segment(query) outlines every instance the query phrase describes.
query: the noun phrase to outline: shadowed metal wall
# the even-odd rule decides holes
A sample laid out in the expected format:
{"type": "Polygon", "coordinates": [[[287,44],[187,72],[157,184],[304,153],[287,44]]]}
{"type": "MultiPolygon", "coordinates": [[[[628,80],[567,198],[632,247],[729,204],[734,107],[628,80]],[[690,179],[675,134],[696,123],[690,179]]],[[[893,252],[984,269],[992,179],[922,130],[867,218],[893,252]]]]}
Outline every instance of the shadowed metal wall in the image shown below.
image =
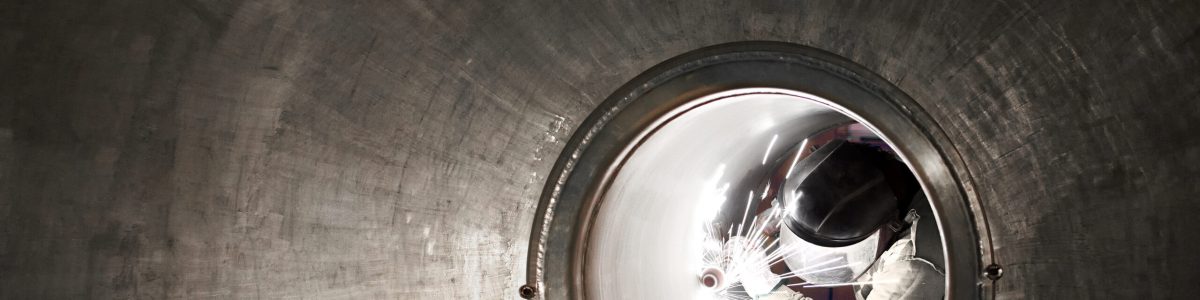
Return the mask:
{"type": "Polygon", "coordinates": [[[732,41],[773,40],[804,44],[845,56],[884,76],[913,97],[939,123],[964,158],[990,221],[996,259],[1005,265],[1006,276],[997,283],[1001,298],[1185,298],[1198,293],[1200,240],[1196,178],[1200,173],[1200,140],[1193,132],[1200,117],[1200,2],[849,1],[500,1],[461,3],[442,1],[4,1],[0,12],[0,298],[331,298],[512,299],[523,280],[528,230],[545,175],[574,128],[611,91],[654,64],[696,48],[732,41]]]}

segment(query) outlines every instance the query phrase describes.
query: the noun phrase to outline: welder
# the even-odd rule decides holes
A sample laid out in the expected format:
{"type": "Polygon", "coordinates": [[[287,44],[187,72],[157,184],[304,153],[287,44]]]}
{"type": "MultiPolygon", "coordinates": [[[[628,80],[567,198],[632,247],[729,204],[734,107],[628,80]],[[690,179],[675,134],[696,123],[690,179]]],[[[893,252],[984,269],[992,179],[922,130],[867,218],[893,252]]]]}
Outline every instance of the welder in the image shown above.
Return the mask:
{"type": "Polygon", "coordinates": [[[892,154],[870,145],[835,139],[821,146],[787,168],[789,172],[779,189],[776,202],[783,210],[778,236],[780,249],[789,255],[783,259],[791,273],[805,282],[792,287],[819,287],[852,286],[858,299],[943,299],[945,281],[942,242],[932,210],[917,181],[906,165],[892,154]]]}

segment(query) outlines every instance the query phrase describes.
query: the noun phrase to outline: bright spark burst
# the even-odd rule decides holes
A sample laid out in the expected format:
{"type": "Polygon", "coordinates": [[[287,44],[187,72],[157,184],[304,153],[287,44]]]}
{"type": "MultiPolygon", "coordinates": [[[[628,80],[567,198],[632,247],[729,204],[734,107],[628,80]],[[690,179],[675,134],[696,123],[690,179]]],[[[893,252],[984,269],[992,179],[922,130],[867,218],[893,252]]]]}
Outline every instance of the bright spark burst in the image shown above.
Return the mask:
{"type": "Polygon", "coordinates": [[[795,292],[787,291],[771,291],[779,281],[807,274],[803,272],[820,272],[811,269],[835,263],[836,259],[813,265],[806,269],[776,275],[770,271],[770,266],[801,250],[798,246],[778,247],[778,239],[771,240],[763,231],[769,226],[782,226],[780,215],[781,211],[775,208],[760,218],[759,214],[750,219],[749,207],[755,197],[750,193],[741,224],[731,224],[725,239],[721,235],[721,230],[709,222],[704,225],[704,246],[703,265],[724,271],[724,283],[711,290],[715,299],[727,299],[750,300],[770,295],[777,295],[785,293],[795,299],[804,299],[803,295],[795,292]]]}

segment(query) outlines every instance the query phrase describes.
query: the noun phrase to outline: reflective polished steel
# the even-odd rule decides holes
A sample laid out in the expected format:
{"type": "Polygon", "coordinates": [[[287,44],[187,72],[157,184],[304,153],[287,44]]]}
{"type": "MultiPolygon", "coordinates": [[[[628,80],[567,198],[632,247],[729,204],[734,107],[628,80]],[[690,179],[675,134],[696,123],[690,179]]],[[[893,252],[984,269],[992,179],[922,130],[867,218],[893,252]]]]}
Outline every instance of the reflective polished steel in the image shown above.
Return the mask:
{"type": "MultiPolygon", "coordinates": [[[[775,170],[777,160],[789,152],[787,145],[794,145],[816,132],[849,119],[839,113],[817,102],[787,94],[759,93],[737,90],[730,93],[742,95],[716,95],[711,102],[681,115],[652,134],[629,157],[607,190],[596,216],[587,251],[586,274],[589,299],[629,299],[633,298],[696,299],[709,292],[698,281],[699,271],[711,266],[714,258],[721,259],[721,251],[705,251],[735,238],[752,238],[762,222],[751,221],[758,212],[757,203],[766,197],[761,179],[775,170]]],[[[755,261],[751,256],[764,254],[758,246],[732,250],[735,265],[725,271],[727,282],[747,280],[769,292],[776,282],[763,273],[763,266],[741,266],[755,261]]]]}
{"type": "MultiPolygon", "coordinates": [[[[752,214],[755,197],[763,198],[765,189],[756,187],[784,154],[814,132],[851,121],[862,123],[880,134],[909,165],[933,201],[946,248],[949,298],[982,298],[981,262],[991,260],[985,229],[974,221],[983,214],[968,209],[973,198],[963,187],[968,185],[951,174],[953,158],[940,155],[938,133],[927,130],[929,123],[902,93],[853,64],[825,52],[783,43],[743,43],[707,48],[675,58],[643,74],[617,92],[578,129],[549,177],[531,239],[529,281],[544,299],[694,298],[712,294],[704,279],[706,253],[745,253],[742,260],[755,261],[754,252],[728,248],[731,242],[758,224],[752,214]],[[724,246],[711,241],[725,239],[724,246]],[[715,232],[720,238],[705,239],[715,232]]],[[[722,270],[725,286],[737,279],[745,290],[766,291],[772,275],[745,268],[729,267],[722,270]]]]}

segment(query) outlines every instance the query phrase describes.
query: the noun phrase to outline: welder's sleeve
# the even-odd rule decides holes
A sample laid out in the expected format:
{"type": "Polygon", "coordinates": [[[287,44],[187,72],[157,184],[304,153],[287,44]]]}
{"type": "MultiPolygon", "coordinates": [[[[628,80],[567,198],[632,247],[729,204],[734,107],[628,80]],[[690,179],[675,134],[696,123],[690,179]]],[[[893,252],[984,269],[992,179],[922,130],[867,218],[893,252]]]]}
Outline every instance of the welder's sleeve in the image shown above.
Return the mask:
{"type": "Polygon", "coordinates": [[[859,278],[859,282],[870,282],[871,284],[859,286],[856,293],[859,298],[868,300],[891,299],[943,299],[944,293],[945,277],[943,272],[924,259],[915,256],[913,243],[910,237],[906,236],[899,240],[877,260],[874,266],[859,278]]]}

